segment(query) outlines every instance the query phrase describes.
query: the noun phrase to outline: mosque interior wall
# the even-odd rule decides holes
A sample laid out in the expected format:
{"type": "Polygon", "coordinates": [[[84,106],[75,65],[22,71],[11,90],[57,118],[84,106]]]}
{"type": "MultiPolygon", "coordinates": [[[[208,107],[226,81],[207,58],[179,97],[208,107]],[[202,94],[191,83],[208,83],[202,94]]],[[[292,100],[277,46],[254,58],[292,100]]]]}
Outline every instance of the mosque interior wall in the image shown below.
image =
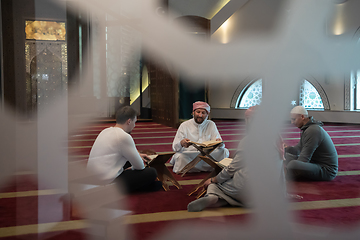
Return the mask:
{"type": "MultiPolygon", "coordinates": [[[[264,38],[264,39],[277,35],[271,35],[277,32],[278,28],[278,16],[284,13],[278,11],[280,6],[285,6],[285,1],[276,1],[274,5],[272,1],[257,0],[251,0],[229,18],[233,22],[227,33],[228,41],[232,43],[247,37],[264,38]],[[267,8],[261,8],[264,4],[268,4],[267,8]]],[[[358,115],[356,112],[350,113],[346,110],[346,104],[345,81],[349,81],[350,76],[350,72],[345,72],[342,74],[332,74],[330,70],[321,74],[312,72],[308,72],[304,79],[308,78],[315,79],[323,89],[329,101],[331,113],[314,111],[314,115],[316,115],[324,120],[337,122],[341,121],[348,122],[357,122],[358,115]]],[[[344,4],[339,4],[335,5],[333,14],[326,21],[326,30],[330,41],[348,40],[354,43],[354,47],[359,38],[357,29],[360,27],[360,18],[356,11],[360,6],[360,1],[349,0],[344,4]],[[337,36],[332,33],[333,27],[335,21],[341,21],[343,24],[343,32],[341,36],[337,36]]],[[[216,117],[225,116],[229,118],[233,118],[242,114],[242,110],[238,110],[230,109],[230,103],[238,87],[246,78],[242,76],[237,82],[230,82],[224,83],[223,80],[221,84],[213,83],[209,83],[209,90],[210,102],[213,108],[218,109],[212,113],[212,117],[216,117]]],[[[217,31],[212,36],[212,42],[222,43],[224,34],[221,31],[217,31]]]]}

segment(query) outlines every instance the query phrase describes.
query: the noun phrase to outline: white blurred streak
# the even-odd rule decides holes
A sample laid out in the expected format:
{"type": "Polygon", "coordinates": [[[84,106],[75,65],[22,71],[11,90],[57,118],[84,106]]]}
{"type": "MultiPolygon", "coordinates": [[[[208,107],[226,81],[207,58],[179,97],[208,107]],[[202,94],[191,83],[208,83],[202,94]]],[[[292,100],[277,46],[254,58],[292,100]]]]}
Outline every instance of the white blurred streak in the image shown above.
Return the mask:
{"type": "Polygon", "coordinates": [[[260,232],[255,232],[255,236],[260,239],[265,238],[271,233],[271,237],[277,239],[292,239],[290,223],[293,221],[284,198],[284,192],[281,188],[281,182],[280,177],[283,170],[282,161],[279,157],[279,153],[275,147],[280,131],[285,119],[287,119],[289,109],[284,107],[284,103],[289,102],[295,91],[297,85],[293,84],[297,79],[285,71],[274,71],[269,73],[269,77],[265,78],[266,91],[267,93],[263,95],[262,102],[256,114],[250,129],[248,137],[249,141],[246,155],[248,160],[249,170],[249,182],[254,203],[257,223],[259,228],[265,230],[260,232]],[[281,225],[283,230],[279,232],[272,231],[281,225]],[[276,215],[276,221],[268,221],[275,217],[276,215]]]}
{"type": "MultiPolygon", "coordinates": [[[[287,211],[287,203],[281,195],[281,190],[278,183],[280,167],[275,157],[277,153],[272,147],[284,120],[288,119],[289,103],[298,85],[298,81],[306,74],[323,74],[327,73],[340,74],[358,67],[360,53],[352,39],[335,38],[326,34],[325,21],[334,8],[333,1],[321,0],[289,0],[280,11],[281,17],[276,28],[266,39],[245,34],[227,45],[199,41],[185,34],[186,26],[181,27],[173,25],[155,11],[157,1],[143,0],[130,1],[118,0],[79,0],[72,3],[77,6],[88,10],[92,13],[101,34],[105,33],[106,21],[105,15],[109,15],[114,24],[128,26],[142,33],[144,52],[170,61],[172,65],[195,79],[207,79],[214,82],[222,79],[229,82],[238,80],[241,76],[256,75],[264,78],[266,84],[262,102],[255,120],[255,127],[250,130],[250,137],[252,145],[248,150],[251,175],[250,180],[255,207],[255,220],[248,225],[214,229],[198,229],[196,225],[174,227],[171,233],[172,239],[195,239],[201,238],[216,239],[226,235],[230,239],[306,239],[337,239],[352,239],[356,236],[360,236],[360,230],[334,233],[315,229],[310,237],[305,231],[289,225],[292,220],[291,213],[287,211]]],[[[40,185],[67,189],[67,152],[62,148],[67,137],[67,101],[65,97],[50,108],[45,109],[38,116],[38,169],[40,185]]],[[[0,118],[1,181],[6,181],[5,176],[9,176],[22,167],[18,165],[16,152],[27,148],[24,140],[17,141],[17,122],[13,114],[3,108],[0,118]]],[[[84,109],[89,103],[85,102],[74,106],[71,111],[75,116],[70,115],[69,129],[74,130],[96,113],[84,109]],[[78,117],[75,114],[82,110],[82,115],[78,117]]],[[[81,76],[82,87],[91,94],[91,89],[86,80],[96,75],[89,66],[85,75],[81,76]]],[[[96,67],[105,68],[100,64],[106,61],[105,49],[92,49],[99,52],[96,67]]],[[[79,204],[92,207],[92,202],[83,197],[79,204]]],[[[99,75],[100,86],[106,88],[106,79],[99,75]]],[[[120,198],[123,196],[110,188],[114,198],[120,198]]],[[[102,89],[99,98],[105,98],[106,90],[102,89]]],[[[103,45],[104,39],[100,38],[98,44],[103,45]]],[[[106,109],[106,98],[101,108],[106,109]]],[[[101,198],[102,194],[95,194],[97,198],[101,198]]],[[[30,126],[28,133],[34,131],[30,126]]],[[[170,239],[165,235],[163,239],[170,239]]],[[[28,139],[30,134],[26,134],[28,139]]]]}

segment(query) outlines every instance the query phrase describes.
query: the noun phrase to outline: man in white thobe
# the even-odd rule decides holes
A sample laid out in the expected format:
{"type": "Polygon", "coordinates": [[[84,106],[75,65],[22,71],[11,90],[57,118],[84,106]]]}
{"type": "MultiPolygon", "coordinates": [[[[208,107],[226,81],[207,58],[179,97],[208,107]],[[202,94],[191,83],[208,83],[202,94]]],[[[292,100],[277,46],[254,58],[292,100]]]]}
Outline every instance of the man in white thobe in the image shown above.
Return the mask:
{"type": "MultiPolygon", "coordinates": [[[[200,101],[193,103],[193,118],[182,123],[179,127],[174,139],[172,147],[175,152],[170,162],[173,166],[173,172],[178,173],[200,153],[195,147],[190,144],[190,141],[200,143],[212,140],[222,141],[220,134],[214,122],[208,119],[208,115],[210,112],[210,106],[204,102],[200,101]]],[[[229,151],[225,148],[225,144],[223,143],[210,154],[215,160],[219,161],[229,157],[229,151]]],[[[195,167],[190,170],[190,172],[211,171],[212,167],[202,160],[195,167]]]]}

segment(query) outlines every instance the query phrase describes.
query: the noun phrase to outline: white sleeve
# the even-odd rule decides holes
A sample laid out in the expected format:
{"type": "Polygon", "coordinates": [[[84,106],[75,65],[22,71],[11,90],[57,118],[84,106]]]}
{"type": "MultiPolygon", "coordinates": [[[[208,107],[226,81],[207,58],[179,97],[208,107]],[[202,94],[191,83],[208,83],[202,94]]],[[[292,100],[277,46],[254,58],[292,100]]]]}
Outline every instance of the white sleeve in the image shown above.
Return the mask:
{"type": "MultiPolygon", "coordinates": [[[[222,139],[220,134],[215,123],[214,122],[210,122],[212,123],[211,141],[212,140],[214,140],[219,138],[222,139]]],[[[225,143],[222,143],[219,147],[219,148],[223,148],[225,147],[225,143]]]]}
{"type": "Polygon", "coordinates": [[[120,143],[122,144],[121,149],[122,147],[122,154],[131,164],[133,169],[137,170],[141,170],[145,168],[144,163],[139,153],[136,148],[134,141],[130,135],[129,135],[120,143]]]}
{"type": "Polygon", "coordinates": [[[173,151],[178,152],[182,152],[184,148],[183,146],[182,148],[180,141],[187,137],[186,132],[184,130],[183,124],[181,124],[178,129],[177,131],[172,145],[173,151]]]}
{"type": "Polygon", "coordinates": [[[221,136],[219,132],[215,123],[213,122],[212,121],[212,126],[213,124],[212,129],[213,127],[212,131],[211,136],[212,134],[212,139],[215,139],[220,138],[221,140],[221,136]]]}

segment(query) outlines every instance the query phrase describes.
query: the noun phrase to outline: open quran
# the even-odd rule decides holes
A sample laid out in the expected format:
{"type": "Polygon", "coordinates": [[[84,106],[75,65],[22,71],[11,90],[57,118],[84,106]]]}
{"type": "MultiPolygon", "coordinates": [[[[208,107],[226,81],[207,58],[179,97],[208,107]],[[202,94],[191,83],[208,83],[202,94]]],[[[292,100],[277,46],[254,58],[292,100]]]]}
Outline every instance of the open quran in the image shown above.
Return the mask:
{"type": "Polygon", "coordinates": [[[157,154],[151,154],[153,155],[147,155],[149,159],[150,158],[151,159],[147,161],[147,164],[149,164],[159,155],[157,154]]]}
{"type": "Polygon", "coordinates": [[[205,141],[201,143],[190,141],[190,143],[195,145],[205,147],[209,147],[217,145],[221,143],[223,143],[223,141],[209,140],[211,141],[205,141]]]}
{"type": "Polygon", "coordinates": [[[224,158],[224,159],[216,163],[222,167],[226,167],[231,163],[233,159],[231,158],[224,158]]]}
{"type": "Polygon", "coordinates": [[[165,164],[172,156],[175,152],[168,152],[164,153],[158,153],[147,155],[150,160],[149,159],[146,163],[147,166],[152,166],[156,164],[165,164]]]}
{"type": "Polygon", "coordinates": [[[158,154],[154,154],[152,155],[147,155],[151,160],[150,161],[154,159],[158,156],[158,154]]]}
{"type": "Polygon", "coordinates": [[[161,181],[164,189],[166,191],[170,190],[168,185],[167,182],[168,181],[172,182],[173,185],[179,189],[183,188],[181,186],[174,177],[165,164],[172,156],[175,152],[168,152],[166,153],[157,153],[159,154],[153,153],[148,155],[148,157],[152,160],[147,160],[149,161],[145,164],[149,167],[151,167],[155,168],[158,174],[158,180],[161,181]]]}

